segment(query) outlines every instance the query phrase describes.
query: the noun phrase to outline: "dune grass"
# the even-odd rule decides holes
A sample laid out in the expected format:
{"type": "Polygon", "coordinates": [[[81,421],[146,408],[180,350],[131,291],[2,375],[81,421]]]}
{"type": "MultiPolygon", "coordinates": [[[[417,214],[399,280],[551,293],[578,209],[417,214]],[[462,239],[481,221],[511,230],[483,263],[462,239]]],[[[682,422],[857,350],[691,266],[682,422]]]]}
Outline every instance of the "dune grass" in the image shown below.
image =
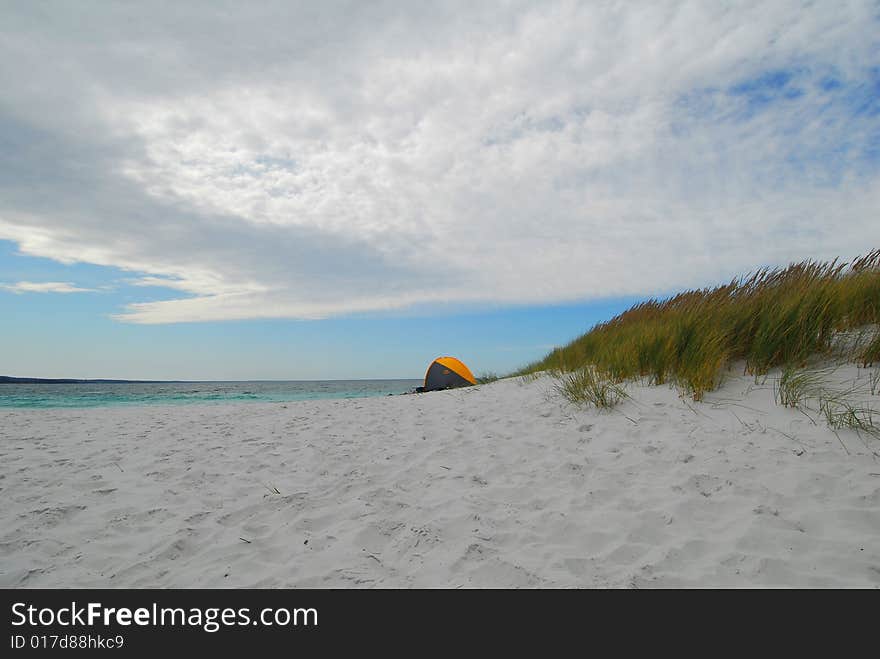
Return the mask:
{"type": "Polygon", "coordinates": [[[788,364],[783,370],[781,376],[774,384],[774,397],[777,404],[793,408],[801,408],[805,406],[810,398],[820,398],[824,377],[823,370],[800,369],[788,364]]]}
{"type": "Polygon", "coordinates": [[[854,403],[844,397],[834,397],[821,400],[821,410],[825,417],[829,427],[836,430],[846,428],[875,437],[880,439],[880,418],[878,418],[878,411],[867,405],[854,403]]]}
{"type": "Polygon", "coordinates": [[[876,395],[880,394],[880,368],[872,372],[869,377],[869,386],[871,395],[876,395]]]}
{"type": "Polygon", "coordinates": [[[774,385],[774,396],[777,404],[802,410],[816,410],[824,417],[829,427],[835,430],[847,428],[880,438],[880,415],[869,397],[877,395],[880,382],[880,370],[872,370],[866,379],[859,378],[848,382],[839,382],[834,376],[837,367],[816,368],[812,367],[798,368],[788,365],[774,385]]]}
{"type": "Polygon", "coordinates": [[[864,366],[868,366],[880,362],[880,332],[878,332],[873,339],[864,349],[859,356],[864,366]]]}
{"type": "MultiPolygon", "coordinates": [[[[775,367],[799,369],[814,355],[831,355],[836,348],[832,339],[841,332],[874,326],[874,330],[847,346],[845,359],[870,364],[880,360],[880,290],[880,250],[876,250],[847,264],[807,260],[778,269],[763,269],[714,288],[688,291],[664,300],[650,299],[595,327],[566,346],[554,350],[544,358],[519,370],[514,376],[546,371],[569,378],[562,383],[563,392],[573,400],[589,400],[598,380],[619,384],[631,379],[646,378],[653,384],[673,383],[697,400],[719,385],[724,372],[733,362],[743,361],[746,372],[759,377],[775,367]]],[[[789,381],[796,399],[796,381],[789,381]]]]}
{"type": "Polygon", "coordinates": [[[573,403],[584,405],[590,404],[598,408],[611,408],[624,399],[628,397],[622,384],[616,383],[592,366],[587,366],[567,374],[561,375],[558,382],[555,386],[556,390],[573,403]]]}

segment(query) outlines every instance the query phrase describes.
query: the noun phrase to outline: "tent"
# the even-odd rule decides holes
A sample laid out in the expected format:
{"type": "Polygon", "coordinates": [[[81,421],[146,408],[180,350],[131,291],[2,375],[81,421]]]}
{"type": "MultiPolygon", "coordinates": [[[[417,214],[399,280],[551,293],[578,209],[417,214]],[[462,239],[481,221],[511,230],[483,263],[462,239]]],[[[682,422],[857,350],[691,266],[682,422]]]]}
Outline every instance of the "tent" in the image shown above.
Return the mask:
{"type": "Polygon", "coordinates": [[[466,365],[454,357],[444,356],[433,360],[426,373],[423,391],[431,391],[475,385],[477,381],[466,365]]]}

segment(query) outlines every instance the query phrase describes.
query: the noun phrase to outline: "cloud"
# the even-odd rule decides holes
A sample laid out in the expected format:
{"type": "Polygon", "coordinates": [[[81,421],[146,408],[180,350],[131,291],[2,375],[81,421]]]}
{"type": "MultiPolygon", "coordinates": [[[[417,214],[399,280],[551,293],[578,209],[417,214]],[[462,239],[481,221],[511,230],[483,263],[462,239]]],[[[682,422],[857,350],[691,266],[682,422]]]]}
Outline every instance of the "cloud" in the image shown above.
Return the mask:
{"type": "Polygon", "coordinates": [[[28,293],[75,293],[96,292],[96,289],[78,287],[68,282],[37,282],[21,281],[14,284],[0,284],[0,289],[10,291],[17,294],[28,293]]]}
{"type": "Polygon", "coordinates": [[[274,317],[313,318],[441,303],[522,304],[658,293],[722,280],[757,266],[810,257],[854,256],[880,244],[880,106],[880,35],[876,3],[853,1],[842,7],[785,1],[717,6],[708,3],[455,3],[428,9],[405,3],[321,3],[320,8],[267,3],[254,8],[193,3],[162,16],[133,7],[94,10],[22,6],[9,14],[0,39],[0,80],[6,90],[0,108],[0,237],[17,241],[22,252],[54,259],[114,266],[136,273],[136,284],[168,288],[173,299],[131,304],[115,317],[126,322],[155,323],[274,317]],[[75,10],[81,30],[68,29],[75,10]]]}

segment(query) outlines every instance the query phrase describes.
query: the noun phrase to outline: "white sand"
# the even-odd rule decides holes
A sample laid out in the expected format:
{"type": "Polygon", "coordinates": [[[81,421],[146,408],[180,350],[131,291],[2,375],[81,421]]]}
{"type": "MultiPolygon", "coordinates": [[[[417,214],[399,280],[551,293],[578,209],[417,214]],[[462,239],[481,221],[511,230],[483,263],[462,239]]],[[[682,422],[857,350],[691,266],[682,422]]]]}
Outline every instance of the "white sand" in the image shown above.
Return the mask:
{"type": "Polygon", "coordinates": [[[879,586],[880,575],[880,441],[841,430],[839,439],[820,420],[816,426],[802,413],[774,405],[770,380],[761,388],[748,378],[735,377],[701,404],[688,403],[667,387],[632,387],[634,399],[611,412],[573,409],[551,393],[549,377],[526,383],[516,379],[474,388],[415,396],[280,404],[0,411],[0,586],[15,587],[420,587],[879,586]]]}

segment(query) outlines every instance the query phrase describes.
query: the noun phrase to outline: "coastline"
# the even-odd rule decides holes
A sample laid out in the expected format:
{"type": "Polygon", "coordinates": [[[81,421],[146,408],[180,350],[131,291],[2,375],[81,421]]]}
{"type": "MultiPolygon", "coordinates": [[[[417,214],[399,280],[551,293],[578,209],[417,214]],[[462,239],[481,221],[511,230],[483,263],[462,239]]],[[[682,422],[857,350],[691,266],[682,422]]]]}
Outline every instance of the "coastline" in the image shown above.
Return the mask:
{"type": "Polygon", "coordinates": [[[328,380],[318,381],[300,380],[192,381],[167,382],[83,381],[58,383],[48,382],[29,383],[25,382],[7,383],[0,387],[0,408],[47,409],[70,409],[124,406],[183,405],[258,403],[285,403],[306,400],[361,398],[402,394],[412,390],[422,382],[415,379],[363,379],[359,380],[328,380]]]}

